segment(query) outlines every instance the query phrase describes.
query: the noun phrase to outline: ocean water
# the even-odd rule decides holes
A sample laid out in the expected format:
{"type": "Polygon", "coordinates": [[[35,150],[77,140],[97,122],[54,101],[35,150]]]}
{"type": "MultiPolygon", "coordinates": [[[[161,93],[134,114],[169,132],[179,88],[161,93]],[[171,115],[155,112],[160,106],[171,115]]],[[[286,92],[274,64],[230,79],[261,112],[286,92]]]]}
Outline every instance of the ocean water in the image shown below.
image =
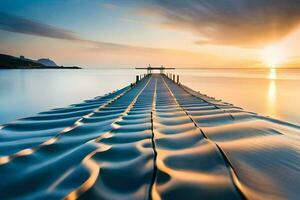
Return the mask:
{"type": "MultiPolygon", "coordinates": [[[[91,69],[86,69],[82,70],[0,70],[0,125],[21,118],[31,116],[39,112],[45,111],[53,108],[62,107],[111,92],[121,88],[135,81],[135,75],[145,72],[132,69],[101,69],[97,70],[91,69]]],[[[197,91],[233,104],[253,112],[298,124],[300,124],[300,107],[298,101],[300,97],[300,69],[288,69],[284,70],[260,69],[199,69],[195,70],[187,69],[177,69],[169,73],[179,74],[181,83],[186,85],[197,91]]]]}
{"type": "Polygon", "coordinates": [[[208,95],[243,108],[248,111],[255,112],[265,116],[269,116],[278,119],[298,124],[300,124],[300,108],[299,104],[300,94],[300,69],[218,69],[212,69],[208,70],[177,70],[176,73],[181,74],[181,82],[195,90],[208,95]]]}
{"type": "Polygon", "coordinates": [[[99,70],[50,70],[44,69],[42,70],[0,70],[0,124],[6,123],[21,118],[31,116],[39,112],[45,111],[54,108],[61,107],[65,107],[71,104],[78,103],[84,100],[109,93],[126,86],[135,80],[135,72],[131,70],[109,70],[105,69],[99,70]]]}

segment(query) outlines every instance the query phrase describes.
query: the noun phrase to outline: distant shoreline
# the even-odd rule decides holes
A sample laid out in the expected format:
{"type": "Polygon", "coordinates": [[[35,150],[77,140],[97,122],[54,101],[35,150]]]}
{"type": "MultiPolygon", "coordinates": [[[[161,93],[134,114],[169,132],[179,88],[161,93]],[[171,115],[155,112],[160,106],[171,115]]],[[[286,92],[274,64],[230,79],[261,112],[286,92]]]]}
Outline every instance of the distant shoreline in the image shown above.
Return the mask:
{"type": "Polygon", "coordinates": [[[48,58],[43,58],[36,60],[25,58],[24,56],[16,57],[9,55],[4,54],[0,54],[0,69],[82,69],[81,67],[75,66],[67,66],[67,67],[60,65],[58,65],[53,61],[48,58]]]}

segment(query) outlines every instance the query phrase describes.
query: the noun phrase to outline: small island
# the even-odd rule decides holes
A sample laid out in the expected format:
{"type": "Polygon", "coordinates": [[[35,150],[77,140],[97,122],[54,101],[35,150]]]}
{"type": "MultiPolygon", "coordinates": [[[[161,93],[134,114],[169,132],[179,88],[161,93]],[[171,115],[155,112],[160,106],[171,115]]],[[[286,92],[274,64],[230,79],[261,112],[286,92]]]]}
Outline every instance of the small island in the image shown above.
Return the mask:
{"type": "Polygon", "coordinates": [[[36,60],[29,59],[24,57],[25,56],[15,57],[10,55],[0,54],[0,69],[82,69],[81,67],[75,66],[67,66],[69,67],[63,66],[59,66],[53,61],[48,58],[43,58],[36,60]]]}

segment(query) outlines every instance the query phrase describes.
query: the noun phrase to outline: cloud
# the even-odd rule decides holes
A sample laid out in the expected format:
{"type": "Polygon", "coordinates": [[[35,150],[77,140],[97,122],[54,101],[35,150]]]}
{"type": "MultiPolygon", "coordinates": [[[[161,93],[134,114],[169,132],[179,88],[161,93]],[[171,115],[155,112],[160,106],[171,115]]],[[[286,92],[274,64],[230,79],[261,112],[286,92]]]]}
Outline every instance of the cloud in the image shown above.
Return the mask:
{"type": "Polygon", "coordinates": [[[48,46],[46,48],[40,49],[40,42],[37,46],[33,40],[30,46],[16,43],[8,43],[4,41],[4,44],[0,46],[0,51],[17,54],[24,54],[24,52],[34,56],[44,54],[44,56],[49,56],[57,58],[60,63],[77,63],[83,66],[87,65],[98,66],[143,66],[146,64],[150,63],[158,66],[162,64],[167,66],[198,67],[205,66],[220,67],[233,66],[240,67],[245,65],[245,62],[250,65],[254,61],[248,62],[247,60],[234,57],[229,58],[206,52],[195,52],[183,50],[179,50],[164,48],[154,48],[98,41],[91,40],[81,37],[70,31],[36,21],[0,13],[0,29],[12,32],[43,37],[64,40],[80,45],[67,45],[60,41],[43,41],[42,45],[48,46]],[[56,48],[65,49],[60,51],[56,48]]]}
{"type": "MultiPolygon", "coordinates": [[[[0,13],[0,29],[12,32],[49,38],[58,39],[74,42],[81,45],[80,48],[76,47],[74,49],[70,49],[67,45],[57,41],[53,41],[54,45],[49,45],[47,49],[43,52],[47,52],[52,49],[51,55],[54,57],[60,58],[62,63],[67,55],[69,60],[80,59],[88,63],[95,62],[107,66],[111,65],[116,66],[130,65],[135,66],[142,66],[146,63],[150,63],[158,65],[163,64],[170,65],[174,64],[174,58],[176,58],[176,64],[183,66],[199,66],[204,60],[215,60],[213,55],[204,54],[180,50],[144,47],[114,43],[99,41],[89,40],[78,36],[74,33],[70,31],[45,24],[40,22],[22,18],[6,14],[0,13]],[[71,53],[64,53],[62,56],[61,52],[56,50],[58,45],[63,45],[59,48],[67,48],[65,52],[73,52],[71,53]]],[[[32,44],[29,51],[27,46],[20,48],[15,47],[14,49],[22,49],[21,53],[27,50],[27,52],[32,52],[35,47],[32,44]]],[[[0,50],[8,50],[2,45],[0,50]]],[[[36,52],[41,50],[35,49],[36,52]]],[[[76,61],[80,64],[80,60],[76,61]]],[[[10,44],[10,47],[15,44],[10,44]]],[[[65,62],[69,62],[66,59],[65,62]]]]}
{"type": "Polygon", "coordinates": [[[40,22],[26,19],[3,13],[0,13],[0,29],[12,32],[27,34],[52,38],[70,40],[78,40],[79,38],[73,33],[69,31],[42,23],[40,22]]]}
{"type": "Polygon", "coordinates": [[[37,21],[26,19],[3,13],[0,13],[0,29],[11,32],[37,36],[44,37],[74,41],[78,43],[84,44],[87,48],[100,49],[108,49],[117,51],[118,50],[125,50],[125,49],[129,50],[136,49],[141,50],[146,48],[120,44],[106,42],[90,40],[77,36],[76,34],[68,30],[63,29],[48,25],[37,21]]]}
{"type": "Polygon", "coordinates": [[[156,5],[152,8],[165,19],[163,25],[170,28],[180,29],[192,32],[199,37],[198,44],[212,44],[231,45],[247,47],[257,47],[282,38],[296,28],[300,21],[300,0],[211,0],[156,0],[156,5]]]}

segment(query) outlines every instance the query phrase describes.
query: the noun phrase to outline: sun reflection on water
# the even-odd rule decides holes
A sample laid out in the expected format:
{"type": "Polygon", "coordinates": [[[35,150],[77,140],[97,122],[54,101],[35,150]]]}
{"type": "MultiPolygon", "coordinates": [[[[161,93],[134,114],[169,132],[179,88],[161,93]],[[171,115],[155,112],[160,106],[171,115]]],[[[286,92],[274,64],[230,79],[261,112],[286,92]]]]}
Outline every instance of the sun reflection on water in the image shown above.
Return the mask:
{"type": "Polygon", "coordinates": [[[276,85],[276,81],[277,75],[276,70],[275,68],[271,68],[269,74],[269,84],[268,93],[267,104],[268,112],[272,117],[276,117],[276,94],[277,90],[276,85]]]}
{"type": "Polygon", "coordinates": [[[277,78],[277,75],[276,68],[271,68],[269,73],[268,78],[271,80],[273,80],[277,78]]]}

